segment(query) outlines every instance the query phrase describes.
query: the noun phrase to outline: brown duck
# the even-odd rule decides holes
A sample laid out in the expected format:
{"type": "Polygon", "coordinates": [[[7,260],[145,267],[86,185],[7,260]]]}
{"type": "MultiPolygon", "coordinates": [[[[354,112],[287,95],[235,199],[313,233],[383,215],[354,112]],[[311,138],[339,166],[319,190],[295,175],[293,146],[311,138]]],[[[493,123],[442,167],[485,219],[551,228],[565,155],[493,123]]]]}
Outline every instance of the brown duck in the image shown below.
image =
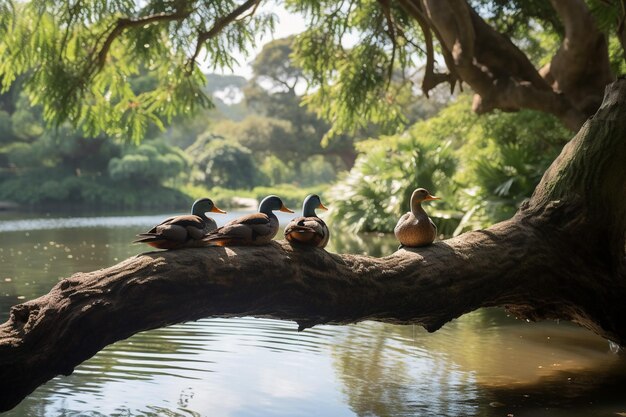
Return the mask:
{"type": "Polygon", "coordinates": [[[273,213],[274,210],[279,210],[284,212],[293,213],[293,211],[287,208],[279,197],[272,195],[263,199],[260,204],[258,213],[242,216],[209,233],[203,240],[205,246],[229,246],[252,245],[263,245],[269,243],[277,233],[279,226],[278,218],[273,213]]]}
{"type": "Polygon", "coordinates": [[[316,215],[315,209],[319,209],[328,210],[322,203],[318,195],[313,194],[306,197],[303,204],[303,216],[295,218],[289,223],[285,229],[284,236],[290,243],[294,243],[323,248],[327,245],[330,235],[329,230],[325,222],[316,215]]]}
{"type": "Polygon", "coordinates": [[[428,245],[432,243],[437,235],[437,229],[435,225],[420,205],[424,201],[436,200],[440,198],[431,195],[425,188],[418,188],[412,193],[411,200],[411,211],[403,215],[399,220],[394,230],[394,234],[401,244],[400,248],[405,247],[416,247],[428,245]]]}
{"type": "Polygon", "coordinates": [[[138,239],[132,243],[145,243],[153,247],[161,249],[175,249],[187,247],[191,247],[204,246],[202,240],[207,233],[218,228],[215,220],[206,216],[205,212],[226,213],[226,212],[216,207],[211,199],[207,198],[202,198],[194,202],[191,209],[191,214],[172,217],[165,220],[145,233],[137,234],[138,239]]]}

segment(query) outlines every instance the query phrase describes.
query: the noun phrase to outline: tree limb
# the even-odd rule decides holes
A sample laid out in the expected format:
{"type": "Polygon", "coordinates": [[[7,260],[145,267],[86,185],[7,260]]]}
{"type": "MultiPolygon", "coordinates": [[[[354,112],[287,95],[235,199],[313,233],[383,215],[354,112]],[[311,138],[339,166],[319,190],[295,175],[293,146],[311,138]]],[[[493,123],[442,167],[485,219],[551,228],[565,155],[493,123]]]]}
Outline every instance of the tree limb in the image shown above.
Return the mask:
{"type": "Polygon", "coordinates": [[[563,23],[565,30],[565,36],[561,45],[549,64],[541,70],[541,75],[550,83],[553,90],[568,96],[574,107],[585,114],[593,114],[602,101],[603,88],[614,79],[611,71],[606,37],[599,29],[591,13],[584,0],[551,0],[552,5],[563,23]]]}
{"type": "MultiPolygon", "coordinates": [[[[426,59],[425,70],[422,81],[422,90],[425,96],[429,99],[429,92],[438,85],[447,81],[450,85],[451,94],[453,92],[457,79],[452,72],[448,73],[436,73],[434,69],[434,52],[432,32],[427,20],[422,11],[417,5],[407,0],[401,0],[400,4],[403,9],[417,21],[423,34],[426,45],[426,59]]],[[[447,59],[451,60],[451,56],[447,59]]]]}
{"type": "Polygon", "coordinates": [[[570,320],[622,345],[626,345],[626,272],[624,244],[626,224],[626,184],[626,80],[620,80],[608,87],[604,103],[546,172],[530,201],[510,220],[420,249],[399,251],[384,258],[345,254],[331,254],[319,249],[294,248],[282,240],[263,247],[207,248],[145,253],[103,270],[77,274],[60,282],[46,295],[11,308],[9,320],[0,326],[0,410],[9,409],[44,382],[59,374],[69,375],[75,367],[107,345],[144,330],[207,317],[255,316],[298,321],[300,330],[322,323],[343,324],[369,319],[393,323],[418,323],[432,332],[458,316],[481,307],[502,306],[520,317],[531,319],[559,318],[570,320]]]}
{"type": "MultiPolygon", "coordinates": [[[[447,67],[455,78],[470,85],[475,92],[473,109],[479,114],[498,109],[512,112],[526,107],[556,115],[570,130],[577,131],[587,118],[598,108],[603,87],[612,79],[606,75],[608,51],[605,43],[594,43],[597,39],[595,26],[590,27],[592,41],[576,42],[575,49],[587,57],[597,56],[598,62],[590,66],[587,59],[566,59],[567,53],[553,61],[557,66],[551,69],[547,68],[540,73],[523,53],[505,36],[486,23],[465,0],[401,0],[400,4],[419,24],[425,37],[427,48],[432,41],[431,30],[439,42],[447,67]],[[560,84],[571,85],[566,91],[557,87],[552,81],[560,77],[560,84]],[[586,71],[593,81],[583,86],[584,76],[578,76],[586,71]],[[569,79],[578,81],[567,84],[569,79]]],[[[579,20],[589,14],[587,9],[578,7],[584,0],[572,0],[577,3],[573,9],[561,15],[567,29],[568,21],[579,20]]],[[[433,74],[428,53],[424,87],[429,88],[447,79],[445,75],[433,74]]],[[[565,0],[553,0],[554,4],[567,8],[570,3],[565,0]]],[[[585,38],[583,26],[580,37],[585,38]]],[[[574,30],[574,39],[580,38],[574,30]]]]}
{"type": "Polygon", "coordinates": [[[125,18],[119,18],[116,23],[108,34],[98,52],[96,61],[98,69],[102,69],[106,63],[108,53],[114,41],[127,29],[135,27],[139,27],[158,22],[166,22],[183,19],[187,17],[191,14],[191,10],[186,8],[182,8],[173,13],[160,13],[142,17],[137,19],[125,18]]]}
{"type": "Polygon", "coordinates": [[[231,11],[229,14],[217,19],[212,27],[207,31],[198,32],[195,51],[188,62],[190,68],[195,62],[200,52],[202,47],[206,41],[216,36],[227,26],[238,18],[243,13],[254,6],[253,12],[261,1],[262,0],[248,0],[231,11]]]}

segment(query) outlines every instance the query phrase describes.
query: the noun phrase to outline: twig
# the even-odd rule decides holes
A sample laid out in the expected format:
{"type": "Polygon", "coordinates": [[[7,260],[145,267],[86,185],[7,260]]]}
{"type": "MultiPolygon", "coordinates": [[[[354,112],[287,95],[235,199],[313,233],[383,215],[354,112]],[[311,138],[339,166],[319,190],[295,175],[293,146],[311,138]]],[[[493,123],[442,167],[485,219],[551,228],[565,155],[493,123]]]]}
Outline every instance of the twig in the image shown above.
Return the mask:
{"type": "Polygon", "coordinates": [[[195,51],[188,61],[188,68],[191,69],[197,58],[201,50],[203,44],[208,40],[216,36],[228,25],[237,19],[240,15],[253,6],[256,7],[261,0],[248,0],[236,8],[227,15],[216,20],[212,28],[207,31],[199,32],[197,39],[195,51]]]}

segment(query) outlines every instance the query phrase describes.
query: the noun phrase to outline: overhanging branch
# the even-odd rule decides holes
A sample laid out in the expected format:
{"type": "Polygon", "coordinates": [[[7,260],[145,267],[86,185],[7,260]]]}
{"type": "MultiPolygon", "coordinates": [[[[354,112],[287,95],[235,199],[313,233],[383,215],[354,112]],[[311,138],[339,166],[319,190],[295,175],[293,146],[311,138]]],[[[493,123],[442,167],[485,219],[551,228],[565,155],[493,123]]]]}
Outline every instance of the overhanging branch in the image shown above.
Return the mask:
{"type": "MultiPolygon", "coordinates": [[[[577,131],[584,122],[599,106],[603,88],[611,80],[606,43],[594,25],[589,26],[589,35],[585,25],[568,24],[568,22],[578,22],[580,17],[587,18],[588,11],[582,0],[573,0],[574,9],[560,14],[566,27],[577,27],[571,40],[571,50],[565,48],[553,60],[552,65],[538,71],[523,52],[506,36],[498,32],[476,13],[466,0],[401,0],[400,5],[416,20],[424,34],[427,49],[426,70],[423,89],[427,90],[440,82],[457,79],[470,85],[476,94],[473,107],[479,114],[498,109],[516,111],[525,108],[537,110],[555,115],[572,131],[577,131]],[[432,51],[433,33],[441,48],[441,52],[451,75],[434,73],[428,51],[432,51]]],[[[553,0],[554,5],[567,9],[570,2],[563,0],[553,0]]]]}
{"type": "Polygon", "coordinates": [[[602,101],[604,87],[614,80],[610,67],[608,45],[605,35],[598,27],[592,14],[584,0],[551,0],[552,6],[557,13],[565,29],[565,35],[561,45],[551,60],[550,64],[541,69],[541,74],[550,84],[553,90],[567,96],[575,108],[584,114],[589,115],[595,112],[602,101]]]}
{"type": "Polygon", "coordinates": [[[182,8],[173,13],[160,13],[135,19],[127,18],[119,18],[106,37],[102,45],[98,51],[96,61],[98,70],[104,67],[110,49],[114,41],[127,29],[135,27],[142,27],[152,23],[163,22],[167,22],[184,19],[190,15],[191,11],[186,8],[182,8]]]}
{"type": "Polygon", "coordinates": [[[261,0],[248,0],[230,12],[230,13],[216,20],[213,26],[207,31],[200,32],[197,37],[196,46],[195,50],[188,62],[188,67],[194,65],[204,43],[210,39],[218,35],[223,29],[242,15],[242,14],[253,7],[253,13],[261,0]]]}

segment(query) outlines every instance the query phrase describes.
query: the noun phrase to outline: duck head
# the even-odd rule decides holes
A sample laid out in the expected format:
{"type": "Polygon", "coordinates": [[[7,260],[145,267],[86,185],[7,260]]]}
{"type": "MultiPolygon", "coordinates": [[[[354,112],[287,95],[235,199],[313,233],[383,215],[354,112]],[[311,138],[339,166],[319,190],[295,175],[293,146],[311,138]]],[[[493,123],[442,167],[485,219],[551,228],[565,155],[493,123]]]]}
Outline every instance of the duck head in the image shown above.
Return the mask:
{"type": "Polygon", "coordinates": [[[259,206],[259,212],[263,213],[268,214],[272,211],[277,210],[289,213],[293,213],[293,211],[286,207],[280,198],[274,195],[271,195],[264,198],[261,202],[259,206]]]}
{"type": "Polygon", "coordinates": [[[319,209],[328,210],[328,208],[323,205],[319,196],[315,194],[311,194],[306,197],[303,203],[303,217],[316,217],[315,209],[319,209]]]}
{"type": "Polygon", "coordinates": [[[426,189],[422,188],[416,188],[412,194],[411,199],[411,208],[415,205],[419,205],[422,201],[438,200],[441,198],[433,196],[426,189]]]}
{"type": "Polygon", "coordinates": [[[212,200],[208,198],[202,198],[195,201],[192,206],[191,211],[192,214],[202,217],[204,217],[206,212],[212,212],[224,214],[227,213],[215,206],[212,200]]]}

